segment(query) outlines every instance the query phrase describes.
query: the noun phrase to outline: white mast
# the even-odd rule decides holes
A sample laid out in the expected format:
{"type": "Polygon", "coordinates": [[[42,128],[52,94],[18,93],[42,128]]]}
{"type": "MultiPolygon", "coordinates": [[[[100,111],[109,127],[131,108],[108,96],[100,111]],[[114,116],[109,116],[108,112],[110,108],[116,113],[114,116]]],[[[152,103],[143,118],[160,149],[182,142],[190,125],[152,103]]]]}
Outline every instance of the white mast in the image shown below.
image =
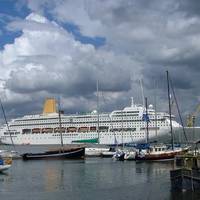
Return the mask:
{"type": "Polygon", "coordinates": [[[134,101],[132,96],[131,99],[131,107],[134,107],[134,101]]]}
{"type": "Polygon", "coordinates": [[[60,102],[60,98],[59,96],[58,105],[58,113],[59,123],[60,135],[61,143],[62,151],[64,146],[63,141],[62,128],[61,114],[61,107],[60,102]]]}
{"type": "Polygon", "coordinates": [[[100,143],[99,138],[99,82],[98,79],[96,84],[97,98],[97,127],[98,141],[98,145],[100,143]]]}
{"type": "Polygon", "coordinates": [[[138,81],[140,81],[140,85],[141,89],[142,97],[143,106],[145,106],[145,100],[144,96],[143,83],[141,79],[138,81]]]}
{"type": "Polygon", "coordinates": [[[156,93],[157,85],[155,80],[155,134],[157,139],[157,91],[156,93]]]}

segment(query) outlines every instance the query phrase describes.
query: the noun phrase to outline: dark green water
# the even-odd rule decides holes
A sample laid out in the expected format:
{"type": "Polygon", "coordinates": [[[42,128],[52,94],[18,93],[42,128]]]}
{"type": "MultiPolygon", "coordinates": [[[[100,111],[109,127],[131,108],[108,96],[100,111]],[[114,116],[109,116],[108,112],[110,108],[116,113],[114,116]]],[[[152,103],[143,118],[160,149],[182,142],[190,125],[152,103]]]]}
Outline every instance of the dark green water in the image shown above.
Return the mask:
{"type": "MultiPolygon", "coordinates": [[[[0,174],[0,199],[5,200],[66,200],[116,200],[126,200],[130,199],[141,200],[185,199],[200,199],[200,196],[189,193],[172,193],[170,186],[169,170],[173,168],[173,163],[169,162],[161,163],[157,162],[149,163],[136,163],[133,161],[126,162],[114,161],[109,158],[104,159],[98,158],[87,158],[86,160],[80,161],[71,161],[67,160],[63,161],[30,161],[14,160],[12,167],[4,174],[0,174]]],[[[26,146],[23,150],[30,147],[26,146]]],[[[33,151],[37,151],[33,147],[33,151]]]]}

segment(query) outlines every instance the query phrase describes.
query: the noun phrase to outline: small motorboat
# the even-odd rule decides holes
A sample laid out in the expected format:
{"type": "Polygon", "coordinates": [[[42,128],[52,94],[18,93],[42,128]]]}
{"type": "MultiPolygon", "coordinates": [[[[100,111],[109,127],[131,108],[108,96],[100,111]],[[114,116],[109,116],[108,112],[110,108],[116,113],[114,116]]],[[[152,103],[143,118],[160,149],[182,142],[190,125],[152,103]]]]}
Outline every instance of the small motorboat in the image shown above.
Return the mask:
{"type": "Polygon", "coordinates": [[[109,152],[109,148],[105,148],[95,147],[87,147],[85,150],[85,155],[89,157],[97,157],[102,155],[102,152],[109,152]]]}
{"type": "Polygon", "coordinates": [[[5,150],[0,150],[0,155],[2,158],[7,157],[11,157],[13,159],[20,159],[21,158],[20,154],[16,151],[11,150],[13,151],[5,150]]]}
{"type": "Polygon", "coordinates": [[[124,158],[125,154],[123,150],[119,149],[115,152],[115,153],[112,158],[115,160],[122,161],[124,161],[124,158]]]}
{"type": "Polygon", "coordinates": [[[127,150],[129,151],[126,151],[124,156],[124,160],[135,160],[136,156],[136,151],[132,150],[127,150]]]}

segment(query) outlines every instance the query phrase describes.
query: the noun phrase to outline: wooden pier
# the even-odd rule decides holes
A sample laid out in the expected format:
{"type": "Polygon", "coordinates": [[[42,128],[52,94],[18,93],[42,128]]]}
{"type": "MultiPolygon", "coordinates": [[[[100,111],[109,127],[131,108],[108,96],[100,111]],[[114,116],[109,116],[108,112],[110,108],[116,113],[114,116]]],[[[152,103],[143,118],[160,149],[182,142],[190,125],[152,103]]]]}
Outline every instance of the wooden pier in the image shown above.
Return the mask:
{"type": "Polygon", "coordinates": [[[181,168],[177,169],[175,169],[170,171],[171,187],[172,189],[185,190],[189,190],[194,191],[198,189],[199,191],[200,187],[200,156],[198,155],[193,155],[189,154],[191,155],[187,155],[177,156],[176,159],[176,166],[181,168]]]}
{"type": "Polygon", "coordinates": [[[200,170],[198,169],[187,169],[182,168],[182,169],[171,170],[170,173],[171,185],[172,189],[179,190],[189,190],[194,191],[198,189],[199,191],[200,187],[200,170]]]}

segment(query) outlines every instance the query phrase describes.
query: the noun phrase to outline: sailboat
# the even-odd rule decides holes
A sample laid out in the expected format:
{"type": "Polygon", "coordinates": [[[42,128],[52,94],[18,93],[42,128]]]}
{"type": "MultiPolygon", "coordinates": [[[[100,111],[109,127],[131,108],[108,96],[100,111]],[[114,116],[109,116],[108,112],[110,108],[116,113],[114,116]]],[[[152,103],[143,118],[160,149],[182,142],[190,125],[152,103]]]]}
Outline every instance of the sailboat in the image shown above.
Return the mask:
{"type": "MultiPolygon", "coordinates": [[[[167,70],[167,78],[168,96],[169,110],[170,124],[171,142],[171,147],[168,147],[168,146],[164,144],[160,144],[150,145],[149,148],[142,152],[137,153],[136,156],[136,160],[155,161],[161,161],[174,159],[175,156],[179,154],[183,154],[184,152],[188,151],[189,147],[182,148],[180,147],[175,147],[174,142],[173,132],[172,128],[171,105],[170,90],[169,79],[169,75],[167,70]]],[[[148,141],[148,123],[147,125],[147,143],[148,141]]],[[[147,105],[146,107],[146,113],[147,111],[147,105]]]]}
{"type": "MultiPolygon", "coordinates": [[[[66,148],[64,146],[63,142],[62,127],[61,122],[62,124],[61,118],[62,110],[61,112],[60,107],[59,105],[58,114],[59,124],[59,128],[61,143],[61,147],[57,149],[48,150],[48,151],[40,153],[26,153],[22,155],[23,160],[30,160],[47,159],[83,159],[85,156],[85,146],[70,147],[66,148]]],[[[55,103],[50,100],[49,104],[53,104],[49,107],[53,107],[55,106],[51,106],[55,103]]]]}
{"type": "Polygon", "coordinates": [[[10,168],[10,167],[12,163],[12,159],[16,159],[21,158],[21,157],[16,150],[15,147],[12,137],[9,127],[6,116],[2,101],[1,100],[0,98],[0,104],[3,114],[3,115],[7,128],[14,150],[10,150],[2,149],[0,151],[0,159],[1,163],[0,167],[0,171],[2,170],[4,171],[6,169],[10,168]],[[9,163],[10,164],[5,164],[5,163],[9,163]],[[10,160],[9,161],[9,162],[6,161],[10,160]]]}

